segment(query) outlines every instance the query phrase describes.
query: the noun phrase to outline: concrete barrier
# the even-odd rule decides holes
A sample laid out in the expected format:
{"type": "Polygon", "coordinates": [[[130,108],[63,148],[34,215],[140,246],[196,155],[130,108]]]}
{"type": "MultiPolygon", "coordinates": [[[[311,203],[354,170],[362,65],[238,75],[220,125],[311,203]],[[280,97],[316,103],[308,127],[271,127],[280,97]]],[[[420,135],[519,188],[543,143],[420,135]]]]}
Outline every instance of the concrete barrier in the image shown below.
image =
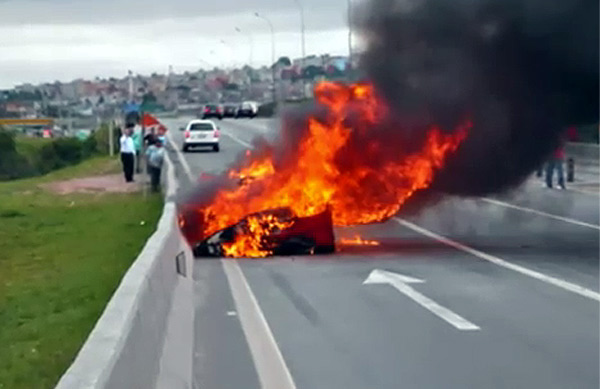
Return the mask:
{"type": "Polygon", "coordinates": [[[573,158],[574,162],[574,168],[575,178],[579,180],[590,181],[598,181],[600,178],[600,147],[596,144],[569,142],[566,146],[566,152],[567,158],[573,158]]]}
{"type": "Polygon", "coordinates": [[[164,179],[166,201],[158,227],[124,277],[73,363],[57,384],[57,389],[112,388],[174,388],[192,388],[193,324],[194,318],[192,268],[193,257],[179,230],[175,204],[173,200],[177,185],[173,165],[167,158],[164,179]]]}
{"type": "Polygon", "coordinates": [[[569,142],[566,146],[566,152],[569,156],[586,160],[599,162],[600,158],[600,146],[596,144],[587,143],[569,142]]]}

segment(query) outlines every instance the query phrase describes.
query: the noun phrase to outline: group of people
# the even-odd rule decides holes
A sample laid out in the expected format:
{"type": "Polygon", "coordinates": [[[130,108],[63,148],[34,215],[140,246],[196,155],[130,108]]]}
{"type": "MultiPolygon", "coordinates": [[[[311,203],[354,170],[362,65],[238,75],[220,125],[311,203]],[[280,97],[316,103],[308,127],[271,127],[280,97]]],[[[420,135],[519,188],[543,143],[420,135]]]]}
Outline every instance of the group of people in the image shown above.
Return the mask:
{"type": "MultiPolygon", "coordinates": [[[[145,156],[147,171],[150,177],[151,189],[156,192],[160,190],[160,180],[165,150],[164,151],[166,129],[162,126],[156,135],[152,131],[146,135],[143,140],[146,146],[145,152],[145,156]]],[[[126,182],[134,182],[134,172],[136,164],[140,163],[141,146],[142,140],[140,135],[135,133],[135,123],[128,123],[120,138],[120,153],[124,176],[126,182]]]]}

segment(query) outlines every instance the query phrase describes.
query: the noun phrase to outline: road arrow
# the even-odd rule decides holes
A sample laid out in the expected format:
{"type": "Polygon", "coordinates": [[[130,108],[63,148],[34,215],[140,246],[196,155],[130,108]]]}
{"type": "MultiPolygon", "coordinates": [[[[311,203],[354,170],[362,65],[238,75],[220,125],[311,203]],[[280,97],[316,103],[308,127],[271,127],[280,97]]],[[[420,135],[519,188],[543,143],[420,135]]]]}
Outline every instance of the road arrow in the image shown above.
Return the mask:
{"type": "Polygon", "coordinates": [[[468,331],[480,330],[480,327],[470,322],[459,315],[444,307],[417,291],[407,284],[424,283],[425,281],[420,279],[407,276],[400,274],[378,269],[374,269],[369,275],[363,283],[363,285],[374,284],[388,284],[390,285],[437,316],[450,324],[459,330],[468,331]]]}

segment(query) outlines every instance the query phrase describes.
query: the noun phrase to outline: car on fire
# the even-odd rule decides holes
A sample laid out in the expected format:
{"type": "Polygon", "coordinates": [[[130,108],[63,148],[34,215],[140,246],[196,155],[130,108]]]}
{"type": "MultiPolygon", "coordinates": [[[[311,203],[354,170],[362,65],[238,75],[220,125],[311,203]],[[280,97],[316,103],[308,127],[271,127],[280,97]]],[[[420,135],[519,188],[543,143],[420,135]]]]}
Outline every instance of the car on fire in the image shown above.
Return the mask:
{"type": "MultiPolygon", "coordinates": [[[[207,231],[208,225],[206,221],[212,219],[214,215],[207,214],[206,203],[190,197],[185,201],[178,203],[178,213],[179,225],[184,236],[192,248],[195,258],[210,257],[261,257],[273,255],[301,255],[324,254],[335,252],[335,240],[331,210],[327,208],[322,212],[311,216],[303,217],[297,216],[289,207],[277,208],[249,214],[228,226],[217,231],[207,231]]],[[[221,178],[209,174],[205,174],[200,177],[198,189],[200,193],[210,191],[221,178]]],[[[244,186],[249,184],[253,179],[233,179],[230,184],[236,186],[244,186]]]]}
{"type": "Polygon", "coordinates": [[[209,146],[217,153],[220,149],[219,139],[220,135],[219,130],[213,121],[209,120],[202,120],[198,119],[190,121],[184,129],[184,137],[182,147],[182,151],[187,152],[191,147],[209,146]]]}

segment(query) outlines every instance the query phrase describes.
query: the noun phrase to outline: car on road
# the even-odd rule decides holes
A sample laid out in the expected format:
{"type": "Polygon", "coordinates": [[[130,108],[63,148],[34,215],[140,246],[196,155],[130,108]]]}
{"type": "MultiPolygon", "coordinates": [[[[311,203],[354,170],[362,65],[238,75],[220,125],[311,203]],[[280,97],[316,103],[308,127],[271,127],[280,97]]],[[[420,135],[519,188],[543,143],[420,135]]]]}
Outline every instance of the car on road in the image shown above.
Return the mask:
{"type": "Polygon", "coordinates": [[[223,117],[224,115],[224,110],[223,105],[219,104],[206,104],[203,108],[202,113],[201,115],[202,119],[206,119],[215,117],[219,119],[220,121],[223,117]]]}
{"type": "Polygon", "coordinates": [[[237,111],[236,118],[246,117],[253,118],[257,115],[258,111],[258,105],[254,102],[247,101],[242,103],[239,107],[237,111]]]}
{"type": "Polygon", "coordinates": [[[237,114],[238,109],[238,105],[236,104],[225,104],[224,106],[223,117],[235,117],[237,114]]]}
{"type": "Polygon", "coordinates": [[[207,146],[211,147],[216,152],[220,151],[219,136],[219,129],[212,120],[202,120],[199,119],[190,121],[184,129],[184,137],[182,149],[185,153],[192,147],[207,146]]]}

